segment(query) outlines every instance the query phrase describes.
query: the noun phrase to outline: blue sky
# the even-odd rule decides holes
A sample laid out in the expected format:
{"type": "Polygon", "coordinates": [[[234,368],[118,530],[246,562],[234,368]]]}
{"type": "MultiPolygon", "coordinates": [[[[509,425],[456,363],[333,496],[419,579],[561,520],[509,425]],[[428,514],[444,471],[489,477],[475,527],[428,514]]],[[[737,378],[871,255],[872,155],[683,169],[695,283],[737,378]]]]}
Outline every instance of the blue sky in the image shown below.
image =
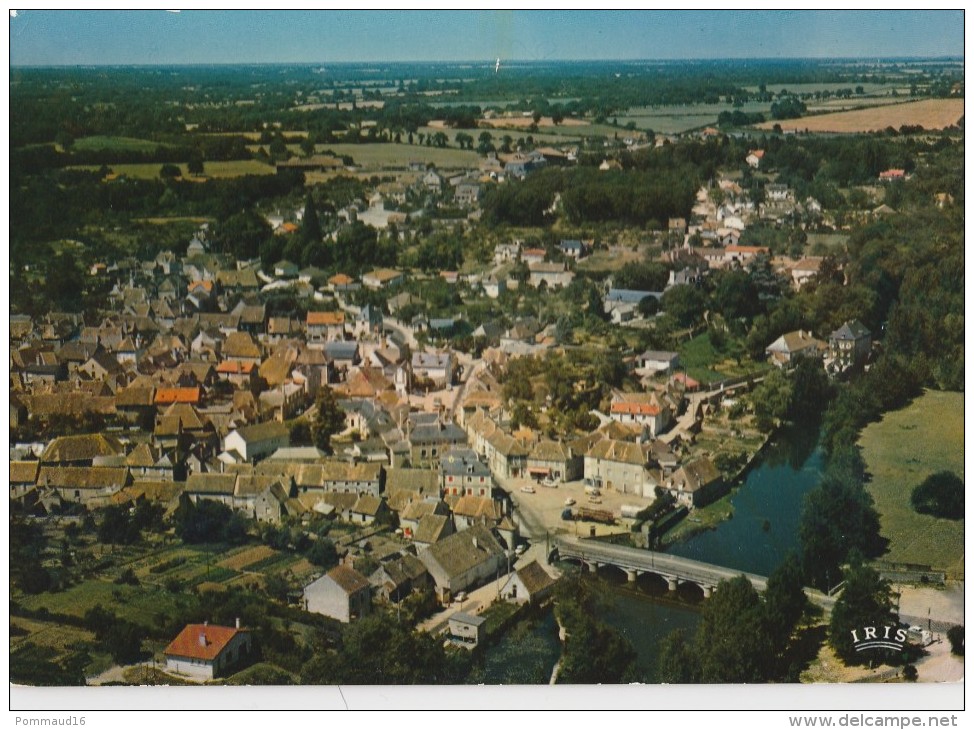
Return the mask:
{"type": "Polygon", "coordinates": [[[963,11],[369,11],[124,11],[56,11],[22,10],[10,19],[10,61],[14,65],[141,64],[278,62],[452,61],[500,58],[523,60],[942,56],[964,55],[963,11]]]}

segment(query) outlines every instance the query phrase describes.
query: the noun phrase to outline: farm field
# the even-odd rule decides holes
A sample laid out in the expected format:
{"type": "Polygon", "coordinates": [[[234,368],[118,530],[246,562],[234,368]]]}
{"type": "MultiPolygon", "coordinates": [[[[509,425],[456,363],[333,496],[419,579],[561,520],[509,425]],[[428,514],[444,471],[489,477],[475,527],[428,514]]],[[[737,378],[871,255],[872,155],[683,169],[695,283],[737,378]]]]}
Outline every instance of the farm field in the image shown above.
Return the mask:
{"type": "Polygon", "coordinates": [[[767,122],[757,125],[757,129],[770,130],[777,123],[786,131],[790,130],[816,132],[850,133],[880,131],[890,126],[897,129],[904,125],[919,125],[929,130],[946,128],[956,124],[964,114],[964,99],[932,99],[850,111],[840,112],[777,122],[767,122]]]}
{"type": "Polygon", "coordinates": [[[419,160],[433,163],[439,167],[446,168],[476,167],[480,156],[474,150],[461,150],[454,148],[438,148],[415,145],[388,143],[376,144],[332,144],[320,146],[321,153],[329,150],[340,156],[350,155],[358,166],[376,170],[388,168],[407,167],[410,161],[419,160]]]}
{"type": "Polygon", "coordinates": [[[171,147],[167,144],[144,139],[116,136],[90,136],[76,139],[73,146],[78,151],[109,150],[144,152],[151,152],[160,147],[171,147]]]}
{"type": "Polygon", "coordinates": [[[964,579],[964,521],[942,519],[916,513],[910,503],[911,490],[932,473],[949,469],[964,478],[964,394],[929,390],[905,409],[886,414],[882,420],[866,427],[859,442],[871,479],[866,486],[880,514],[881,534],[890,541],[885,560],[926,564],[947,570],[949,577],[964,579]]]}
{"type": "Polygon", "coordinates": [[[769,113],[770,103],[760,102],[749,102],[739,107],[728,104],[665,105],[661,106],[634,107],[616,117],[621,127],[632,121],[638,129],[649,129],[662,134],[678,134],[692,129],[715,124],[720,113],[726,111],[742,111],[748,113],[769,113]]]}
{"type": "MultiPolygon", "coordinates": [[[[238,160],[234,161],[216,161],[204,163],[204,176],[212,178],[228,178],[241,177],[247,175],[258,175],[275,174],[275,168],[255,160],[238,160]]],[[[136,179],[157,179],[163,163],[137,163],[135,164],[114,164],[110,166],[114,173],[136,179]]],[[[182,172],[184,180],[193,181],[197,179],[189,175],[185,164],[177,165],[182,172]]],[[[95,171],[99,170],[99,166],[86,165],[67,168],[95,171]]]]}

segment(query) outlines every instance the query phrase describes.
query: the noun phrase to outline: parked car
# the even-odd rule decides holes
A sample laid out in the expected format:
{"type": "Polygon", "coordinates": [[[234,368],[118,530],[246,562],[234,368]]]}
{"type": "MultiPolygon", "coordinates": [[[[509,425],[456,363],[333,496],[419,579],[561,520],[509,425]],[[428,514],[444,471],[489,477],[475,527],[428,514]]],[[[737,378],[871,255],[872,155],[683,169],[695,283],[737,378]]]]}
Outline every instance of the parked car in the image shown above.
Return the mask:
{"type": "Polygon", "coordinates": [[[461,603],[465,601],[467,597],[467,592],[461,591],[456,594],[453,601],[461,603]]]}
{"type": "Polygon", "coordinates": [[[569,507],[575,505],[576,502],[574,498],[569,497],[565,500],[564,505],[569,507]]]}
{"type": "Polygon", "coordinates": [[[520,491],[525,493],[534,494],[535,492],[534,486],[526,485],[520,488],[520,491]]]}
{"type": "Polygon", "coordinates": [[[523,543],[516,546],[515,553],[518,557],[522,555],[527,551],[527,545],[523,543]]]}

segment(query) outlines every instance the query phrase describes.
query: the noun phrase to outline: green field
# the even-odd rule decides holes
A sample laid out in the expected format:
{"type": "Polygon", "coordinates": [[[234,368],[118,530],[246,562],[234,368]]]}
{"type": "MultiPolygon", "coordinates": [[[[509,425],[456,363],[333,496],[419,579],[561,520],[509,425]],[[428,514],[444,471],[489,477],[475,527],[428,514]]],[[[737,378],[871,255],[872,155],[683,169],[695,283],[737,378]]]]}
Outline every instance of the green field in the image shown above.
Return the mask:
{"type": "MultiPolygon", "coordinates": [[[[256,175],[275,174],[276,171],[274,167],[255,160],[238,160],[234,161],[217,161],[204,163],[204,176],[214,178],[232,178],[247,175],[256,175]]],[[[162,163],[140,163],[136,164],[114,164],[110,166],[114,173],[136,179],[153,179],[158,178],[162,163]]],[[[193,180],[198,179],[190,177],[185,164],[179,164],[180,168],[185,179],[193,180]]],[[[68,169],[77,169],[97,171],[99,166],[77,166],[68,169]]]]}
{"type": "Polygon", "coordinates": [[[635,123],[637,129],[649,129],[662,134],[677,134],[693,129],[715,124],[720,112],[737,110],[749,113],[759,112],[768,115],[771,104],[760,102],[749,102],[739,107],[734,107],[730,104],[666,105],[658,106],[634,107],[617,117],[621,129],[629,122],[635,123]]]}
{"type": "Polygon", "coordinates": [[[459,168],[476,167],[480,158],[476,151],[451,148],[438,148],[415,145],[388,143],[376,144],[332,144],[319,146],[321,152],[330,151],[340,156],[350,155],[357,166],[378,170],[386,168],[406,168],[410,161],[417,160],[432,163],[439,167],[448,168],[459,168]]]}
{"type": "Polygon", "coordinates": [[[151,152],[160,147],[168,147],[172,145],[142,139],[117,136],[91,136],[77,139],[74,143],[74,149],[81,151],[104,150],[132,151],[137,152],[151,152]]]}
{"type": "Polygon", "coordinates": [[[703,383],[744,376],[749,374],[758,375],[770,366],[766,363],[756,363],[745,357],[739,366],[736,359],[730,358],[714,349],[708,333],[704,332],[676,348],[680,356],[680,363],[690,377],[703,383]]]}
{"type": "Polygon", "coordinates": [[[868,471],[874,476],[866,486],[880,514],[882,535],[890,541],[885,560],[926,564],[946,570],[951,577],[962,579],[964,568],[964,521],[945,520],[915,513],[910,504],[911,490],[933,472],[948,470],[964,477],[964,394],[929,391],[906,408],[885,415],[881,422],[867,426],[860,440],[868,471]]]}

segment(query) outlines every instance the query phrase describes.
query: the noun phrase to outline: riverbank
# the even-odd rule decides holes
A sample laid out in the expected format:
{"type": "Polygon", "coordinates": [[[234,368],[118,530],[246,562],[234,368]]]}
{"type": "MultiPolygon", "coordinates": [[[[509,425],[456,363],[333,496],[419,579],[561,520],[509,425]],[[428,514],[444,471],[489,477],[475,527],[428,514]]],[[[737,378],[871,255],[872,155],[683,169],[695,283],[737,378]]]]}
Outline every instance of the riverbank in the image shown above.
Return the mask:
{"type": "Polygon", "coordinates": [[[709,504],[692,510],[684,519],[679,521],[660,537],[661,547],[665,548],[676,543],[689,540],[702,533],[716,529],[718,525],[734,516],[733,498],[744,484],[748,475],[774,436],[774,432],[761,435],[761,440],[756,446],[744,451],[745,458],[742,464],[733,475],[725,478],[725,492],[720,498],[709,504]]]}

